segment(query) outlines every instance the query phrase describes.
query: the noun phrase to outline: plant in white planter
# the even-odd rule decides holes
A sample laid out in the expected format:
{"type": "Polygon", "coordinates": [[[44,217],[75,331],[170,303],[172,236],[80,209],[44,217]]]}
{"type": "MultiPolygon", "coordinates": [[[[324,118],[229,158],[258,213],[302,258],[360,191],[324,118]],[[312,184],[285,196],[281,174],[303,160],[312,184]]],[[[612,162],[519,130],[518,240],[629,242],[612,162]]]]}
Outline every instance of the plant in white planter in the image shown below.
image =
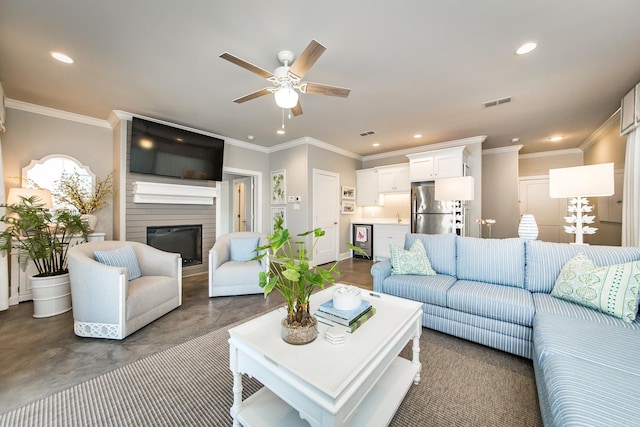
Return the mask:
{"type": "MultiPolygon", "coordinates": [[[[0,219],[6,226],[5,230],[0,233],[0,253],[4,255],[10,251],[17,258],[19,264],[24,271],[29,261],[33,261],[38,273],[32,277],[32,290],[34,294],[34,317],[43,317],[67,311],[71,308],[68,274],[67,263],[67,252],[74,237],[81,236],[86,241],[89,230],[87,225],[80,216],[65,210],[52,212],[35,197],[22,198],[19,203],[0,206],[7,209],[0,219]],[[46,310],[42,312],[35,306],[39,300],[37,293],[41,290],[37,284],[39,278],[59,278],[64,275],[62,284],[64,295],[68,300],[68,304],[64,303],[62,307],[53,308],[54,312],[46,315],[46,310]]],[[[44,291],[51,294],[52,288],[44,291]]],[[[53,295],[47,295],[49,301],[53,295]]]]}

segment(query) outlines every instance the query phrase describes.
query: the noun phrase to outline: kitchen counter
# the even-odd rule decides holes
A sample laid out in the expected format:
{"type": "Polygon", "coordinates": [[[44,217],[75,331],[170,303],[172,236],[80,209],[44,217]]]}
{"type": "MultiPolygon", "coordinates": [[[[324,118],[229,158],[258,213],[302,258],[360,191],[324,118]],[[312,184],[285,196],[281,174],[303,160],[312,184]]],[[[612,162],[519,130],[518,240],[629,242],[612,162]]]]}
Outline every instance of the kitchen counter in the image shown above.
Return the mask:
{"type": "Polygon", "coordinates": [[[369,224],[374,225],[378,224],[391,225],[410,225],[410,219],[401,219],[401,223],[400,221],[399,224],[397,218],[354,218],[349,221],[353,224],[369,224]]]}

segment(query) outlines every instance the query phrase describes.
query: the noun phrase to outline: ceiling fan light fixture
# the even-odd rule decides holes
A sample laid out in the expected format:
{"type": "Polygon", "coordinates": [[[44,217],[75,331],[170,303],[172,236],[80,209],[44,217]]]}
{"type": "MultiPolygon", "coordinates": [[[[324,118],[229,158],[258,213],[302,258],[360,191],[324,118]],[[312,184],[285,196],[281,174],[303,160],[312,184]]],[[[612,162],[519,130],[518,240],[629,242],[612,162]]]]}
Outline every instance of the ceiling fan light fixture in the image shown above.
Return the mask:
{"type": "Polygon", "coordinates": [[[285,109],[289,109],[293,108],[297,105],[298,101],[298,95],[296,91],[291,87],[282,87],[276,91],[274,95],[276,103],[279,107],[285,109]]]}

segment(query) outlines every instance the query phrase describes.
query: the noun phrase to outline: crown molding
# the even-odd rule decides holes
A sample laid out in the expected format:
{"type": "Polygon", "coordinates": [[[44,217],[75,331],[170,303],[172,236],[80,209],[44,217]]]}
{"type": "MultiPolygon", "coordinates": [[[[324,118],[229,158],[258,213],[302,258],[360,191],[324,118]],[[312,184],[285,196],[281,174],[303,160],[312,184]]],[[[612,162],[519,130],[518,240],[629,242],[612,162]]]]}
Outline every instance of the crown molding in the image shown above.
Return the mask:
{"type": "Polygon", "coordinates": [[[613,129],[619,129],[620,125],[620,118],[621,108],[619,108],[578,147],[584,152],[599,140],[607,133],[613,129]]]}
{"type": "Polygon", "coordinates": [[[363,157],[357,154],[311,137],[304,137],[276,145],[269,148],[269,153],[273,153],[284,150],[294,148],[300,146],[310,145],[348,157],[352,158],[356,160],[362,161],[363,157]]]}
{"type": "Polygon", "coordinates": [[[577,154],[584,155],[583,151],[579,148],[573,148],[569,149],[565,149],[534,153],[518,155],[519,159],[525,159],[536,158],[549,157],[561,155],[568,155],[577,154]]]}
{"type": "Polygon", "coordinates": [[[7,108],[43,115],[47,116],[81,123],[93,126],[112,129],[111,125],[108,121],[65,111],[56,109],[7,98],[5,104],[7,108]]]}
{"type": "Polygon", "coordinates": [[[523,145],[513,145],[515,146],[496,147],[498,148],[486,149],[482,150],[482,155],[500,154],[505,153],[512,152],[516,152],[521,151],[519,150],[523,148],[523,145]]]}
{"type": "Polygon", "coordinates": [[[362,161],[368,161],[399,156],[405,156],[411,154],[421,153],[423,152],[469,145],[476,144],[482,144],[488,137],[484,135],[478,136],[460,139],[443,142],[404,149],[366,156],[362,157],[362,161]]]}

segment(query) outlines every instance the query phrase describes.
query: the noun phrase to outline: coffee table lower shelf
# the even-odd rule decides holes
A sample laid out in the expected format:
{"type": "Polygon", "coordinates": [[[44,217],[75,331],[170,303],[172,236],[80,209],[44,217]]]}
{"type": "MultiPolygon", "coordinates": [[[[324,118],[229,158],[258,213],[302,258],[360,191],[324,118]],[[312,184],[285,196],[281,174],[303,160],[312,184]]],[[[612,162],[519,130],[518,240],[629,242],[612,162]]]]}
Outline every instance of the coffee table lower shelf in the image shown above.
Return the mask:
{"type": "MultiPolygon", "coordinates": [[[[360,404],[349,425],[351,427],[358,427],[387,426],[390,422],[409,389],[415,378],[421,366],[401,357],[397,357],[360,404]]],[[[264,427],[275,426],[308,427],[309,423],[299,417],[298,412],[268,389],[264,387],[242,402],[237,418],[244,427],[264,427]]]]}

